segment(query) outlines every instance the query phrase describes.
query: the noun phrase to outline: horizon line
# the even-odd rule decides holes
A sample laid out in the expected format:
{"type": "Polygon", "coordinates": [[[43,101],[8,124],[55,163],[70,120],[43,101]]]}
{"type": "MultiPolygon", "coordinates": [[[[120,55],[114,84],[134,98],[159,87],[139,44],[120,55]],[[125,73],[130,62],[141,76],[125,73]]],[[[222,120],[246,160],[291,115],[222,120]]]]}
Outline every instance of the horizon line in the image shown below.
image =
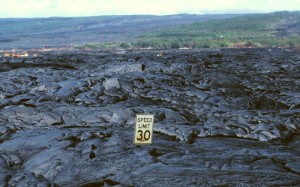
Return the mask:
{"type": "Polygon", "coordinates": [[[0,19],[38,19],[61,18],[80,18],[97,17],[116,16],[165,16],[184,15],[233,15],[260,14],[268,14],[284,12],[292,12],[290,13],[296,12],[300,12],[300,8],[299,10],[282,10],[266,12],[251,11],[247,12],[240,12],[236,11],[232,13],[228,12],[220,12],[202,13],[183,13],[165,14],[105,14],[99,15],[81,16],[50,16],[32,17],[0,17],[0,19]]]}

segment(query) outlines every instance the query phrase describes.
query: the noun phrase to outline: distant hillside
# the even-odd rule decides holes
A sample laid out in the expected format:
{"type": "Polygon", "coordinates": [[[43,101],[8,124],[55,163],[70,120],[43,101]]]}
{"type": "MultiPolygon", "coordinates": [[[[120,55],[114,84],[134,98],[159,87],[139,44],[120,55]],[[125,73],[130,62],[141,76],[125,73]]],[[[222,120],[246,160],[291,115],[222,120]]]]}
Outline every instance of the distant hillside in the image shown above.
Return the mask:
{"type": "Polygon", "coordinates": [[[186,47],[195,48],[224,47],[290,47],[300,45],[300,11],[295,12],[278,12],[266,14],[257,14],[247,15],[225,19],[211,20],[204,22],[191,24],[163,30],[146,33],[140,36],[138,41],[132,44],[136,47],[172,48],[186,47]]]}
{"type": "Polygon", "coordinates": [[[48,47],[66,46],[83,45],[87,43],[91,46],[91,43],[115,43],[133,41],[134,38],[146,32],[169,28],[185,24],[189,24],[197,22],[201,22],[213,19],[221,19],[234,17],[238,15],[196,15],[180,14],[182,15],[158,16],[145,15],[143,16],[110,16],[88,17],[62,18],[56,17],[52,18],[16,19],[0,19],[0,49],[41,47],[50,46],[48,47]]]}
{"type": "Polygon", "coordinates": [[[56,17],[52,18],[16,19],[0,19],[0,49],[27,48],[58,47],[65,47],[74,46],[79,49],[128,48],[144,48],[148,47],[165,49],[185,47],[190,48],[233,47],[281,47],[300,46],[300,11],[296,12],[280,12],[265,14],[223,15],[192,15],[186,14],[163,16],[144,15],[136,16],[108,16],[90,17],[64,18],[56,17]]]}

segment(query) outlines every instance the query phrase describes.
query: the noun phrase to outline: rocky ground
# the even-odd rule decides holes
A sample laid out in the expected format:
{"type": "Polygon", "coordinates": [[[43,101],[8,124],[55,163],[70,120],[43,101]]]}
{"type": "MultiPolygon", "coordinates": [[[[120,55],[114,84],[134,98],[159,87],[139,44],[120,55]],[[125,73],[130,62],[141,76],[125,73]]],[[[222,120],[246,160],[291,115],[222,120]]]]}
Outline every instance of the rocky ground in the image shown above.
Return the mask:
{"type": "Polygon", "coordinates": [[[282,49],[208,49],[210,50],[144,51],[47,52],[34,57],[20,60],[16,59],[4,58],[0,66],[0,186],[164,186],[298,186],[300,182],[300,53],[292,50],[282,49]],[[137,113],[152,113],[155,117],[153,143],[147,146],[137,146],[133,144],[135,117],[137,113]]]}

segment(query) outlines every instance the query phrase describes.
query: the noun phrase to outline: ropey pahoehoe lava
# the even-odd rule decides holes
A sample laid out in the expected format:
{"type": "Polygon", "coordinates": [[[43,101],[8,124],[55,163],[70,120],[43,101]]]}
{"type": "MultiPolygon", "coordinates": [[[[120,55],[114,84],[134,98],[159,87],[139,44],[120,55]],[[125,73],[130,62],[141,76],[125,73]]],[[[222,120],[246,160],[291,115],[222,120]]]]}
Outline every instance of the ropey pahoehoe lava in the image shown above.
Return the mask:
{"type": "Polygon", "coordinates": [[[246,49],[239,49],[157,50],[128,50],[121,53],[113,50],[101,51],[44,51],[20,61],[4,57],[0,67],[0,186],[115,186],[204,186],[223,185],[230,186],[250,184],[256,186],[297,186],[300,182],[300,55],[299,51],[287,49],[246,49]],[[154,114],[153,137],[152,144],[147,146],[137,146],[133,144],[135,116],[142,113],[154,114]]]}

